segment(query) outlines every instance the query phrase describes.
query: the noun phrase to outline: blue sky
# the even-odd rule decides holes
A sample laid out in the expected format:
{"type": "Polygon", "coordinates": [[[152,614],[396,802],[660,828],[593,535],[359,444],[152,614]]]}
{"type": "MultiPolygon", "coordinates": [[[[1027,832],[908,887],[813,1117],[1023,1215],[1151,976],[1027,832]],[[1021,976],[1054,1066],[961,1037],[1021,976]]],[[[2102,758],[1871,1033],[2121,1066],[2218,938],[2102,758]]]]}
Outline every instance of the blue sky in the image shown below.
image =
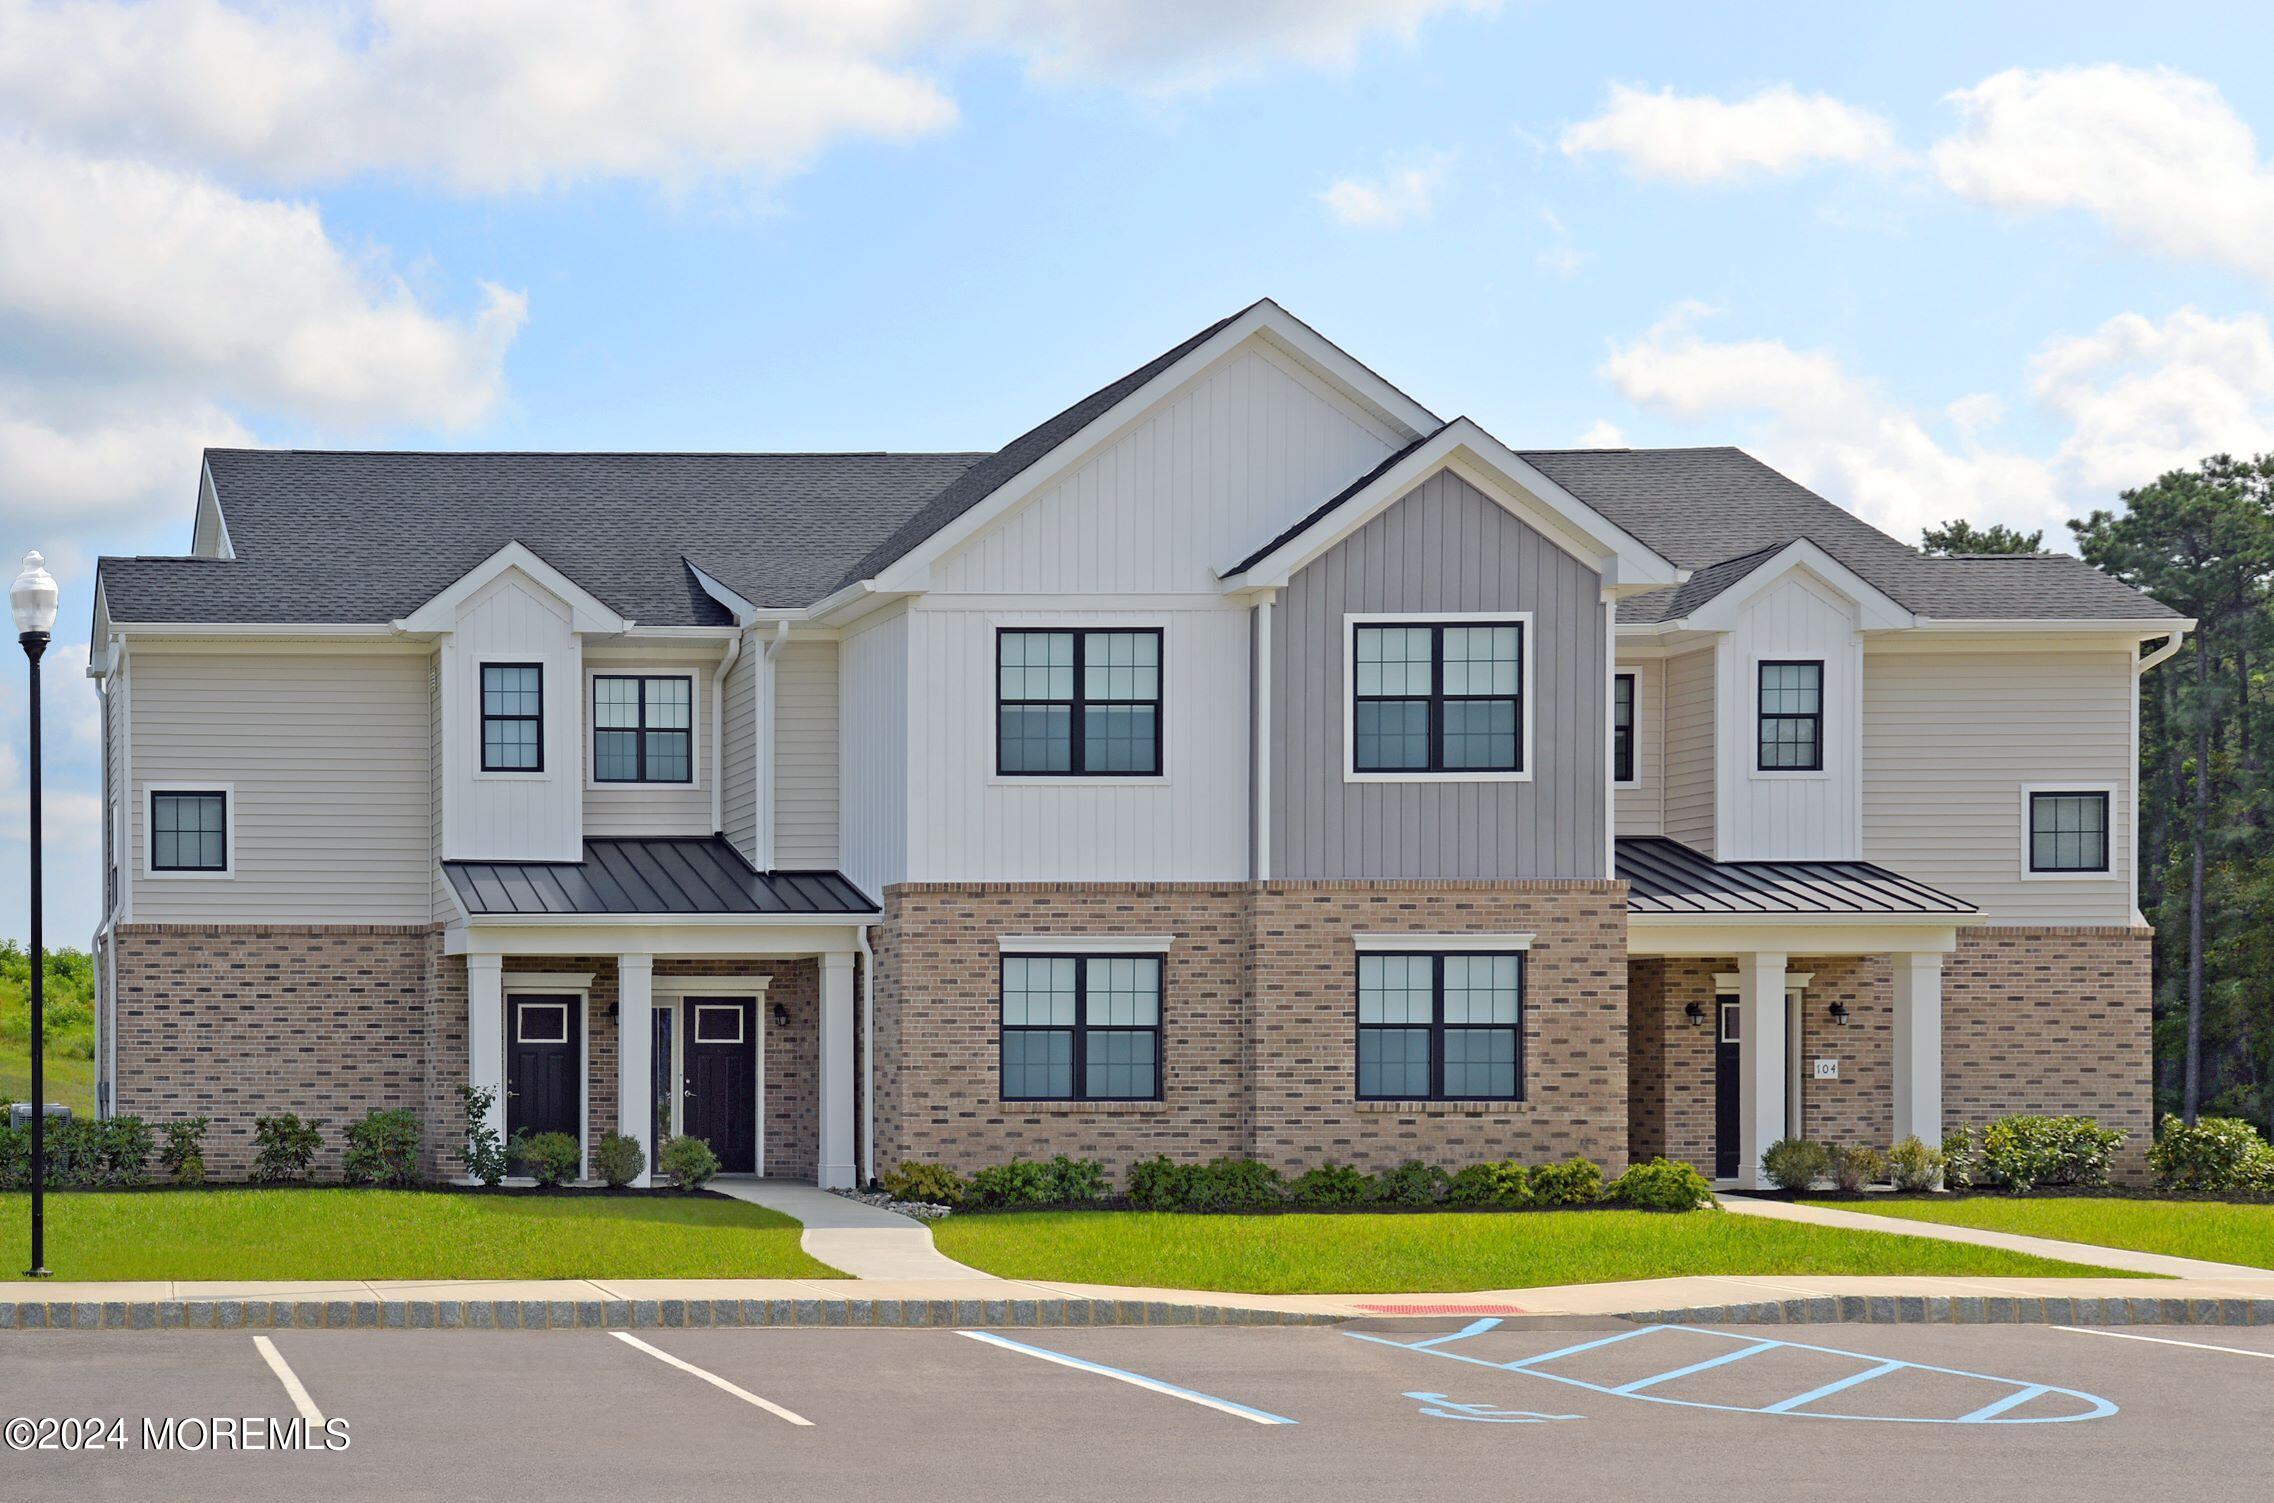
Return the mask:
{"type": "MultiPolygon", "coordinates": [[[[46,548],[65,583],[49,732],[52,938],[82,944],[96,916],[93,696],[80,677],[92,557],[185,548],[201,443],[624,450],[991,447],[1227,311],[1269,294],[1445,416],[1464,412],[1516,445],[1740,443],[1903,537],[1947,515],[2048,528],[2208,450],[2274,448],[2274,343],[2261,310],[2274,269],[2274,175],[2256,133],[2274,126],[2263,8],[2204,6],[2176,16],[2111,5],[1623,7],[1418,0],[754,0],[749,6],[393,0],[305,9],[204,0],[0,4],[0,546],[46,548]]],[[[0,765],[0,933],[22,933],[22,692],[9,674],[0,765]]]]}

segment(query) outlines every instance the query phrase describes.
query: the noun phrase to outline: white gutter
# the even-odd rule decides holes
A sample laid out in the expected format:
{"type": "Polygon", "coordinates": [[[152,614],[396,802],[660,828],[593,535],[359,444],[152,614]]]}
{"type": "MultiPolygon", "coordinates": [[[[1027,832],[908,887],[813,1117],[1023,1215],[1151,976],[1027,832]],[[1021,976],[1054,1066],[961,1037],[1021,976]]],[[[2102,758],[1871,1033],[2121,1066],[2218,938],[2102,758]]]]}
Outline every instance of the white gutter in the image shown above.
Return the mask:
{"type": "Polygon", "coordinates": [[[2135,666],[2136,675],[2143,675],[2147,671],[2172,657],[2182,646],[2186,632],[2184,628],[2169,633],[2162,646],[2140,657],[2135,666]]]}
{"type": "Polygon", "coordinates": [[[861,1184],[865,1186],[875,1182],[874,1143],[874,1093],[876,1076],[874,1044],[874,1009],[873,1002],[874,958],[866,925],[856,929],[862,976],[862,1052],[863,1068],[860,1167],[861,1184]]]}
{"type": "Polygon", "coordinates": [[[1272,684],[1272,596],[1267,592],[1255,601],[1256,650],[1254,656],[1256,680],[1255,688],[1253,797],[1255,801],[1253,824],[1254,853],[1253,860],[1254,879],[1268,881],[1271,875],[1271,760],[1272,738],[1271,702],[1272,684]]]}
{"type": "Polygon", "coordinates": [[[727,640],[720,662],[714,672],[710,708],[710,773],[712,826],[715,833],[723,833],[723,707],[725,680],[741,651],[741,636],[738,632],[727,640]]]}

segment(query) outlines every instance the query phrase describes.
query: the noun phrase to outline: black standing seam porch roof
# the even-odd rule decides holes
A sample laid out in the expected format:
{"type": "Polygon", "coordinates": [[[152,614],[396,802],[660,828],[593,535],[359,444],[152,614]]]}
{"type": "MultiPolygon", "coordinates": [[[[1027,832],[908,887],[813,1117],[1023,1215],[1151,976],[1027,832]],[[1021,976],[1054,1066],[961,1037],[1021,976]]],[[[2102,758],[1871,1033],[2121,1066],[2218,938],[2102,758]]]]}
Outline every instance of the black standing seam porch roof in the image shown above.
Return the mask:
{"type": "Polygon", "coordinates": [[[1716,861],[1681,843],[1660,837],[1619,838],[1615,843],[1615,875],[1629,883],[1629,915],[1680,917],[1735,916],[1789,917],[1799,915],[1942,918],[1963,918],[1979,913],[1974,904],[1873,864],[1860,861],[1716,861]]]}
{"type": "Polygon", "coordinates": [[[869,916],[880,912],[878,905],[841,873],[833,871],[758,871],[723,837],[586,839],[582,862],[445,861],[442,865],[458,898],[471,917],[556,916],[869,916]]]}

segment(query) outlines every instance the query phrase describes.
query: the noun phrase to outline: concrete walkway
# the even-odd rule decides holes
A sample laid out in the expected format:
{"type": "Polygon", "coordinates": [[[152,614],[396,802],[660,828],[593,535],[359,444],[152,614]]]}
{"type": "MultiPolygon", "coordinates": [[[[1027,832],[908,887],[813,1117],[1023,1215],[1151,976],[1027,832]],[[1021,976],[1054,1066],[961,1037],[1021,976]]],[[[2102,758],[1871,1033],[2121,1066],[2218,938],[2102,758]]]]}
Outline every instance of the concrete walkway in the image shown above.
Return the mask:
{"type": "Polygon", "coordinates": [[[1844,1229],[1909,1235],[1994,1248],[2087,1265],[2171,1278],[2260,1285],[2257,1295],[2274,1294],[2274,1270],[1905,1218],[1724,1194],[1718,1197],[1727,1212],[1844,1229]]]}
{"type": "Polygon", "coordinates": [[[932,1283],[990,1279],[988,1275],[946,1257],[935,1249],[929,1228],[922,1222],[796,1181],[773,1179],[721,1179],[711,1181],[713,1191],[785,1214],[805,1225],[800,1246],[810,1257],[859,1279],[932,1283]]]}

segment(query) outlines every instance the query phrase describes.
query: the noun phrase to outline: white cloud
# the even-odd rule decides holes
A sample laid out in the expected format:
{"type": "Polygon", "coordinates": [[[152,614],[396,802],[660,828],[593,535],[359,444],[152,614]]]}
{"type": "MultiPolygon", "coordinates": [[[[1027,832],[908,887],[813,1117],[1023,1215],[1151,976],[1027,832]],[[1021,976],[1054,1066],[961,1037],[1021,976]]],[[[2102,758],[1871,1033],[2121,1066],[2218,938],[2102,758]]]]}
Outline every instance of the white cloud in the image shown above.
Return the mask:
{"type": "Polygon", "coordinates": [[[1932,148],[1933,165],[1946,187],[1971,201],[2019,215],[2075,208],[2094,214],[2123,239],[2167,255],[2222,263],[2261,276],[2274,277],[2274,168],[2261,159],[2254,134],[2213,85],[2172,70],[2103,65],[2040,71],[2009,69],[1948,97],[1963,117],[1959,129],[1932,148]]]}
{"type": "Polygon", "coordinates": [[[1733,102],[1710,95],[1682,95],[1669,88],[1654,93],[1614,83],[1602,114],[1570,126],[1561,134],[1560,147],[1573,160],[1596,152],[1613,155],[1637,178],[1695,184],[1792,174],[1825,164],[1889,165],[1901,160],[1890,125],[1881,117],[1823,94],[1803,95],[1789,85],[1775,85],[1733,102]]]}
{"type": "Polygon", "coordinates": [[[1578,437],[1577,446],[1581,448],[1619,448],[1629,446],[1625,432],[1616,424],[1606,419],[1596,421],[1578,437]]]}
{"type": "Polygon", "coordinates": [[[1592,253],[1579,249],[1573,242],[1568,226],[1553,209],[1543,207],[1540,212],[1541,219],[1551,236],[1551,243],[1535,253],[1535,265],[1542,270],[1566,279],[1576,275],[1592,258],[1592,253]]]}
{"type": "Polygon", "coordinates": [[[1390,229],[1431,216],[1436,197],[1448,179],[1453,159],[1450,153],[1428,152],[1390,160],[1379,175],[1368,177],[1344,177],[1317,196],[1339,223],[1356,228],[1390,229]]]}
{"type": "Polygon", "coordinates": [[[2159,323],[2135,313],[2120,314],[2089,334],[2050,343],[2032,362],[2032,394],[2070,426],[2056,459],[2080,484],[2104,496],[2151,480],[2168,470],[2188,467],[2213,452],[2252,453],[2274,451],[2274,338],[2264,317],[2254,312],[2223,320],[2184,307],[2159,323]]]}

